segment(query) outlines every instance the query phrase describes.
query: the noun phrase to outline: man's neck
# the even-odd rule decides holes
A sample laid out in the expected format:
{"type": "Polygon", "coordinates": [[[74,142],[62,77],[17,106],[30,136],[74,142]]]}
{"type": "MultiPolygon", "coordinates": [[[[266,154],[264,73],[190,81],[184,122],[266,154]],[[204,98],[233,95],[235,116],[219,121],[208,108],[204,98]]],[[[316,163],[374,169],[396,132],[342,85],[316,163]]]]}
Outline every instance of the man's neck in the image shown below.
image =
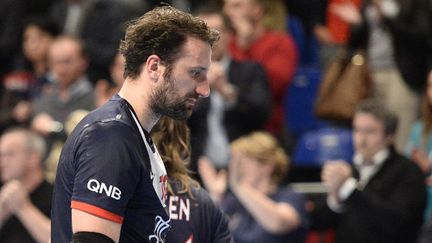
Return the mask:
{"type": "Polygon", "coordinates": [[[150,132],[152,128],[157,122],[160,118],[154,114],[150,109],[148,101],[149,101],[149,94],[144,95],[141,93],[136,92],[136,89],[141,89],[141,87],[138,87],[134,81],[124,81],[128,84],[125,83],[119,92],[120,97],[124,99],[129,102],[132,107],[133,108],[138,120],[143,128],[148,132],[150,132]]]}
{"type": "Polygon", "coordinates": [[[388,158],[390,152],[389,148],[383,148],[373,155],[367,157],[360,154],[355,154],[353,159],[355,164],[358,166],[368,166],[373,165],[382,164],[384,160],[388,158]]]}

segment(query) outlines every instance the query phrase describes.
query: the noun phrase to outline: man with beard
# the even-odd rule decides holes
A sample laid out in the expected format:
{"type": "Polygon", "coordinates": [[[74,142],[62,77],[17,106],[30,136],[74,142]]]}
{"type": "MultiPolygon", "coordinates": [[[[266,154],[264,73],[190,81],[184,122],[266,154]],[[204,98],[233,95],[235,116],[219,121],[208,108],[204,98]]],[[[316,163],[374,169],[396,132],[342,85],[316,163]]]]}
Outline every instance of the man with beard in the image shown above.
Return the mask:
{"type": "Polygon", "coordinates": [[[208,96],[210,91],[207,73],[210,65],[211,47],[218,38],[218,34],[210,29],[204,22],[172,7],[164,6],[152,10],[130,24],[120,47],[120,52],[125,58],[125,81],[119,93],[103,106],[92,112],[79,123],[68,139],[63,149],[58,168],[52,210],[52,242],[163,242],[169,227],[169,217],[165,210],[166,189],[167,177],[165,167],[149,135],[152,128],[163,114],[175,119],[187,119],[200,98],[208,96]]]}

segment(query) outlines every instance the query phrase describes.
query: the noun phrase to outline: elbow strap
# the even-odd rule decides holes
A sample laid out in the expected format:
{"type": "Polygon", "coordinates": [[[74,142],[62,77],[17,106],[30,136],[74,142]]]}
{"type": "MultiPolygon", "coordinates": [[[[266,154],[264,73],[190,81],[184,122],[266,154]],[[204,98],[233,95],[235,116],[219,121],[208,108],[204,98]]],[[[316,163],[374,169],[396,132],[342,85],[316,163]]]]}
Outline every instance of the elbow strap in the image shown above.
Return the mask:
{"type": "Polygon", "coordinates": [[[71,243],[114,243],[116,242],[109,237],[103,234],[95,232],[77,232],[73,234],[71,243]]]}

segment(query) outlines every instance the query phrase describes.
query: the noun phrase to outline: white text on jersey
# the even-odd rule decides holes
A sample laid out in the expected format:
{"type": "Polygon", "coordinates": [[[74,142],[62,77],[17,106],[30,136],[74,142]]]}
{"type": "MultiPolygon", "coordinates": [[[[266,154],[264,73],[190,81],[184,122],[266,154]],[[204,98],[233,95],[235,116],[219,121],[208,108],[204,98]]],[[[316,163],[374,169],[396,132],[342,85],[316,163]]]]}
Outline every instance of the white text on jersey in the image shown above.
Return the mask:
{"type": "Polygon", "coordinates": [[[108,196],[116,200],[119,200],[121,197],[121,193],[120,189],[116,187],[111,185],[107,186],[106,184],[95,179],[90,179],[87,184],[87,187],[90,191],[95,192],[100,194],[104,193],[108,196]]]}
{"type": "Polygon", "coordinates": [[[171,219],[176,220],[182,220],[189,221],[190,215],[190,202],[188,198],[184,199],[180,197],[176,196],[170,196],[169,201],[169,214],[171,219]]]}

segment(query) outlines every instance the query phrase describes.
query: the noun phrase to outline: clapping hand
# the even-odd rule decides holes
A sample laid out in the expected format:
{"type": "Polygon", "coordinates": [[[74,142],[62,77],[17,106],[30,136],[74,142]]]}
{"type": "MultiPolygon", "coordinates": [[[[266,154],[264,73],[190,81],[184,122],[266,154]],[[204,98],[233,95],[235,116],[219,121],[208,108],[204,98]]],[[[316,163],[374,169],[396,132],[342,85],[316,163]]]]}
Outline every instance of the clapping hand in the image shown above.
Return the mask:
{"type": "Polygon", "coordinates": [[[198,162],[199,164],[198,170],[205,187],[209,193],[216,201],[220,201],[225,193],[227,186],[227,174],[226,170],[221,170],[218,172],[213,165],[210,160],[206,157],[201,157],[198,162]]]}
{"type": "Polygon", "coordinates": [[[324,186],[330,194],[336,195],[338,191],[345,181],[352,176],[352,170],[349,164],[342,160],[334,160],[332,161],[327,161],[324,166],[322,170],[321,176],[322,182],[324,186]]]}
{"type": "Polygon", "coordinates": [[[27,191],[20,182],[16,180],[12,180],[4,185],[1,189],[0,194],[0,200],[1,210],[5,210],[14,214],[18,213],[20,209],[27,205],[31,203],[27,191]]]}

